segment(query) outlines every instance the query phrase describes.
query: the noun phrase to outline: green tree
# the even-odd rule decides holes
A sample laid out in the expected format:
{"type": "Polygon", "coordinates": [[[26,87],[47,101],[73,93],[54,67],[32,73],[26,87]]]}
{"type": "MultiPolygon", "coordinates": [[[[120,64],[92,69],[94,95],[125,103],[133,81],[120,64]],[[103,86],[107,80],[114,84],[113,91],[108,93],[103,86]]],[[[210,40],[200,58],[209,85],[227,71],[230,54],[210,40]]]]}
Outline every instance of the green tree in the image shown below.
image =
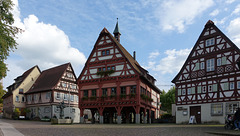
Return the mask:
{"type": "Polygon", "coordinates": [[[176,103],[175,102],[175,94],[176,90],[175,87],[173,87],[167,92],[166,93],[163,89],[163,92],[160,96],[161,105],[161,109],[168,112],[169,113],[171,113],[172,108],[172,104],[176,103]]]}
{"type": "Polygon", "coordinates": [[[6,95],[6,92],[3,88],[2,84],[0,82],[0,104],[4,102],[3,101],[2,97],[5,93],[6,95]]]}
{"type": "Polygon", "coordinates": [[[7,66],[4,61],[8,58],[6,57],[9,56],[9,52],[14,50],[15,49],[16,49],[17,44],[15,40],[16,36],[16,34],[22,31],[22,30],[12,25],[14,22],[13,14],[11,12],[13,6],[13,2],[10,0],[0,0],[0,79],[1,79],[6,76],[7,68],[7,66]]]}

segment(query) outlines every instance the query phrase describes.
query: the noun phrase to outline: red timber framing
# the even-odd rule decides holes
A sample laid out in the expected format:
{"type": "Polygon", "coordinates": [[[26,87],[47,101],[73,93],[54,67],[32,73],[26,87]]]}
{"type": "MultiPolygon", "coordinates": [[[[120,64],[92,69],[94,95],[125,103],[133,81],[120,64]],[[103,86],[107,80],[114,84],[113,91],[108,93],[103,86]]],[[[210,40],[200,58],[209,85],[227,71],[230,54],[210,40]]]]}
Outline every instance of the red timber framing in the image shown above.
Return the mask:
{"type": "Polygon", "coordinates": [[[176,105],[184,105],[201,104],[223,102],[236,101],[240,101],[240,73],[239,69],[240,55],[240,51],[238,47],[216,27],[210,19],[206,24],[204,29],[198,39],[196,43],[184,64],[180,71],[177,75],[172,81],[176,86],[176,105]]]}
{"type": "MultiPolygon", "coordinates": [[[[126,50],[119,42],[120,40],[120,35],[118,35],[117,39],[110,34],[105,27],[101,32],[87,61],[80,75],[77,80],[79,88],[79,105],[81,117],[81,122],[83,122],[83,113],[84,109],[90,109],[93,117],[92,121],[99,120],[100,123],[147,123],[147,122],[151,123],[151,120],[157,118],[159,113],[160,91],[154,84],[155,80],[148,72],[141,67],[138,63],[126,50]],[[96,115],[100,116],[95,119],[96,115]]],[[[115,37],[119,32],[114,30],[115,37]]]]}

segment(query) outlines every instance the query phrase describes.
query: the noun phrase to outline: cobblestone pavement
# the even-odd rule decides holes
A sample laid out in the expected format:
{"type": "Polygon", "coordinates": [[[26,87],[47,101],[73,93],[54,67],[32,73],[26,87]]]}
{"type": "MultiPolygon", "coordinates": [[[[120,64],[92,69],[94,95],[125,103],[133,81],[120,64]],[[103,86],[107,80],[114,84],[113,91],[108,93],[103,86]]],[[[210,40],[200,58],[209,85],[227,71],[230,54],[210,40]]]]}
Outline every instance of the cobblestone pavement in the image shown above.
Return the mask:
{"type": "Polygon", "coordinates": [[[236,131],[230,130],[229,131],[224,130],[223,125],[186,125],[164,124],[123,124],[119,125],[115,124],[84,124],[62,125],[51,125],[50,122],[25,121],[21,120],[13,120],[1,119],[1,121],[8,123],[12,125],[21,133],[26,136],[128,136],[126,135],[135,136],[144,136],[148,135],[153,136],[176,136],[174,135],[181,136],[208,136],[225,135],[229,135],[229,132],[240,135],[240,131],[236,131]]]}

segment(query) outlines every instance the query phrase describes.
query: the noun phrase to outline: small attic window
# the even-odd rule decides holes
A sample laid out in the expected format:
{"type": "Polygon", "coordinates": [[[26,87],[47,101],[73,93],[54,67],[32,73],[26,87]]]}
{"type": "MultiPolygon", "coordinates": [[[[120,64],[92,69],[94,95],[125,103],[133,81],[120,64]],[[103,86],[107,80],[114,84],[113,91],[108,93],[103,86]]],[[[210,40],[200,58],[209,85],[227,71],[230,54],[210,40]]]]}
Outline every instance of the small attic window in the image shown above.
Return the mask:
{"type": "Polygon", "coordinates": [[[209,38],[211,39],[207,39],[205,43],[206,47],[210,46],[215,44],[215,38],[209,38]]]}
{"type": "Polygon", "coordinates": [[[23,94],[23,89],[19,89],[19,94],[23,94]]]}

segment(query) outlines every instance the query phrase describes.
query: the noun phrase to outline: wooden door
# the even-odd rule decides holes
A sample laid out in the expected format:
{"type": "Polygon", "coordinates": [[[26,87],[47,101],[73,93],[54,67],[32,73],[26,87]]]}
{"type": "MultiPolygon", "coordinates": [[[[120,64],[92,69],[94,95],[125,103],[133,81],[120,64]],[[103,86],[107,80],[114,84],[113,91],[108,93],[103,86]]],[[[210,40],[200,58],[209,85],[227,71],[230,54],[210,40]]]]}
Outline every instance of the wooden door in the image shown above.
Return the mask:
{"type": "Polygon", "coordinates": [[[193,106],[191,107],[190,108],[190,116],[195,116],[197,124],[201,124],[201,106],[193,106]]]}

